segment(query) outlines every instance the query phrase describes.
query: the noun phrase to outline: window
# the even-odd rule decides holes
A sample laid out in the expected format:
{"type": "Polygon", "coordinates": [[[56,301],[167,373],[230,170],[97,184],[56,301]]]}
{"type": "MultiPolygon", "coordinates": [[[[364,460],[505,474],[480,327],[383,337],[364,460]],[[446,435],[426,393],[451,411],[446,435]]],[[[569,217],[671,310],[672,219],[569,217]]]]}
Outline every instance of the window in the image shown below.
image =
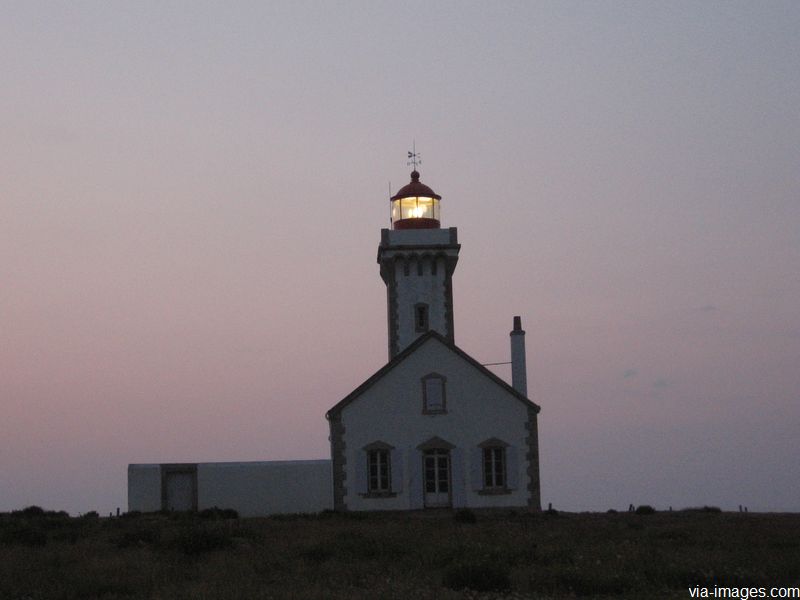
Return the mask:
{"type": "Polygon", "coordinates": [[[368,450],[368,493],[374,493],[389,492],[391,489],[389,450],[385,449],[368,450]]]}
{"type": "Polygon", "coordinates": [[[498,447],[489,447],[483,448],[483,467],[484,489],[501,489],[505,487],[505,448],[497,446],[498,447]]]}
{"type": "Polygon", "coordinates": [[[355,488],[358,494],[367,498],[387,498],[394,497],[403,489],[403,468],[402,451],[382,441],[375,441],[356,451],[355,460],[355,488]]]}
{"type": "Polygon", "coordinates": [[[414,314],[415,332],[426,332],[429,328],[429,320],[428,305],[423,303],[417,303],[414,308],[414,314]]]}
{"type": "Polygon", "coordinates": [[[446,413],[446,399],[445,388],[446,378],[436,373],[432,373],[422,377],[423,407],[423,414],[446,413]]]}
{"type": "Polygon", "coordinates": [[[471,459],[471,475],[472,489],[481,495],[501,495],[510,494],[518,488],[518,479],[519,473],[517,451],[515,447],[496,437],[492,437],[479,444],[472,450],[471,459]]]}

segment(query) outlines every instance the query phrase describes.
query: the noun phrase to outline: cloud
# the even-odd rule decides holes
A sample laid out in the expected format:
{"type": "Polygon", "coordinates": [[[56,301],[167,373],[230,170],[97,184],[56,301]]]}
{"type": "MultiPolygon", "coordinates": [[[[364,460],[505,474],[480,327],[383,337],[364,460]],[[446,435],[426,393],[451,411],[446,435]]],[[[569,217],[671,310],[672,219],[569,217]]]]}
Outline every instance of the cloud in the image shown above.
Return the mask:
{"type": "Polygon", "coordinates": [[[698,309],[701,312],[713,312],[719,310],[717,306],[709,304],[703,306],[698,309]]]}

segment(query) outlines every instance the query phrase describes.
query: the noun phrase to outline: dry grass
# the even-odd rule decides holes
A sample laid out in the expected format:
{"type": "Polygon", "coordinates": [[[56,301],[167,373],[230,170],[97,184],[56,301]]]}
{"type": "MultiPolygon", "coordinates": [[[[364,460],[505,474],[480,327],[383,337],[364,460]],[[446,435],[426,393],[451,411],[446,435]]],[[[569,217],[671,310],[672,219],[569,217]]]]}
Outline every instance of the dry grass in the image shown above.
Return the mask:
{"type": "Polygon", "coordinates": [[[438,512],[302,516],[249,519],[206,520],[193,515],[146,515],[109,519],[73,519],[61,514],[0,514],[0,599],[241,599],[466,599],[603,597],[608,598],[687,598],[689,585],[785,586],[800,585],[800,514],[774,515],[718,513],[697,511],[649,514],[533,514],[525,512],[477,512],[477,523],[457,521],[449,511],[438,512]],[[458,589],[465,584],[477,589],[458,589]]]}

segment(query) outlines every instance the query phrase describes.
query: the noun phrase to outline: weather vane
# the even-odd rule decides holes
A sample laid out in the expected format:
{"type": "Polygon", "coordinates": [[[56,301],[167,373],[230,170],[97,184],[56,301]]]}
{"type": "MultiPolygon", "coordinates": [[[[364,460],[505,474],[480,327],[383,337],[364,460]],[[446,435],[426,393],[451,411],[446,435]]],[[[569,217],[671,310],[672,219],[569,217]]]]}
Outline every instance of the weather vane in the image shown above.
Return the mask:
{"type": "Polygon", "coordinates": [[[407,165],[413,165],[416,172],[417,165],[422,163],[420,154],[416,152],[415,145],[415,139],[413,142],[412,151],[408,151],[408,159],[407,165]]]}

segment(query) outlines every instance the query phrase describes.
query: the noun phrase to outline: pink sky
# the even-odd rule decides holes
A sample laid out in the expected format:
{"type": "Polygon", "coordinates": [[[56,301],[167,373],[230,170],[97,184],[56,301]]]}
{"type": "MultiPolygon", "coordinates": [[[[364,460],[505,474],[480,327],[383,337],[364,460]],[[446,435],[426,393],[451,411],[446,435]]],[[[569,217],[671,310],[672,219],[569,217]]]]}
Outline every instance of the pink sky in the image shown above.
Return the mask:
{"type": "Polygon", "coordinates": [[[522,315],[527,335],[529,392],[540,406],[542,500],[565,510],[603,510],[646,502],[660,508],[712,504],[728,509],[800,510],[800,57],[800,3],[438,3],[322,5],[318,3],[6,3],[0,27],[0,209],[0,266],[2,270],[0,370],[0,511],[36,504],[72,512],[125,508],[127,463],[326,458],[328,454],[326,411],[386,361],[385,291],[375,259],[381,228],[388,226],[388,194],[408,181],[405,153],[416,138],[423,181],[442,195],[443,226],[458,226],[462,250],[454,281],[456,344],[483,363],[507,360],[512,315],[522,315]]]}

